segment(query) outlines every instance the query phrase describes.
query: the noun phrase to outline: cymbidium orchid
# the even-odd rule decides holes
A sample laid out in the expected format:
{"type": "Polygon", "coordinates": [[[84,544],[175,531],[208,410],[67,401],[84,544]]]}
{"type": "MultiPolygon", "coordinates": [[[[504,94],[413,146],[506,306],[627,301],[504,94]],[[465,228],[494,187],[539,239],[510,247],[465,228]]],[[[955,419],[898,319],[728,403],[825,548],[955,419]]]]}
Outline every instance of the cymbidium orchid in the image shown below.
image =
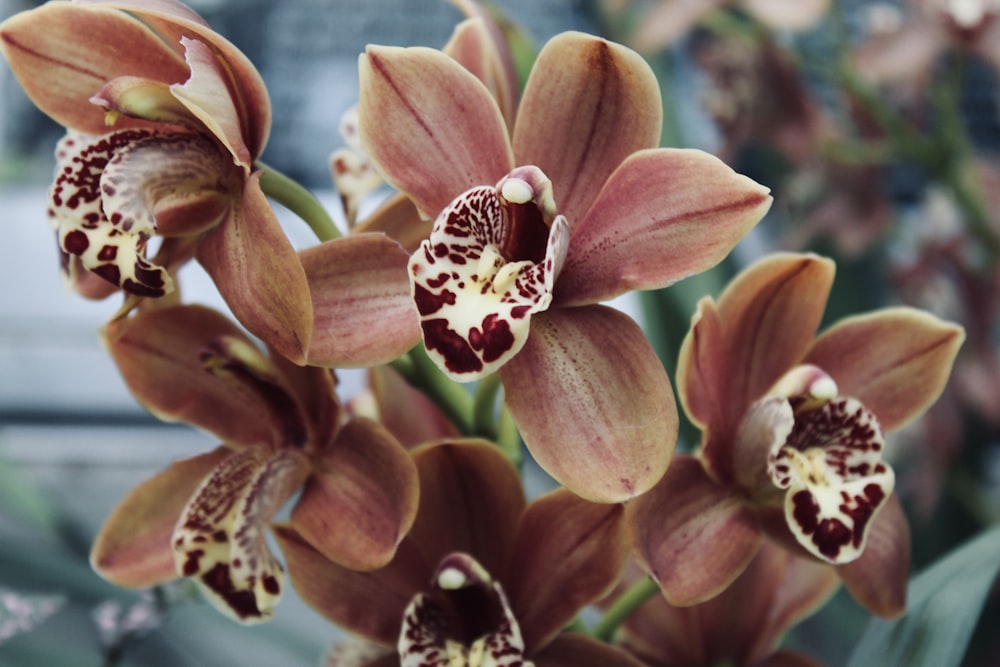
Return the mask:
{"type": "Polygon", "coordinates": [[[141,403],[162,419],[187,422],[217,436],[224,444],[213,451],[177,462],[133,490],[122,502],[100,532],[90,558],[95,569],[108,580],[123,586],[150,586],[182,575],[195,580],[218,609],[244,623],[268,619],[283,587],[283,569],[264,541],[271,519],[294,492],[302,491],[289,519],[299,534],[327,557],[349,568],[374,569],[388,563],[416,515],[417,473],[407,452],[385,428],[365,418],[347,418],[341,411],[334,392],[334,376],[329,370],[295,366],[279,355],[264,355],[234,323],[215,311],[200,306],[172,306],[147,310],[109,325],[105,333],[106,344],[130,389],[141,403]]]}
{"type": "Polygon", "coordinates": [[[561,632],[583,607],[606,594],[619,578],[627,557],[622,505],[594,504],[559,489],[526,504],[518,473],[495,445],[484,441],[465,440],[426,444],[412,451],[420,476],[421,502],[412,530],[399,546],[395,558],[384,569],[361,573],[331,563],[290,525],[277,525],[275,533],[286,556],[291,580],[306,602],[342,627],[374,644],[365,651],[367,658],[348,661],[345,650],[337,651],[327,663],[330,667],[389,665],[414,666],[558,665],[633,666],[641,664],[619,650],[574,632],[561,632]]]}
{"type": "Polygon", "coordinates": [[[458,381],[475,380],[497,371],[503,381],[506,402],[536,460],[561,483],[591,500],[615,502],[643,493],[664,473],[673,449],[677,424],[670,384],[644,334],[628,316],[597,303],[632,290],[660,287],[715,265],[762,216],[771,202],[766,189],[703,152],[657,148],[663,116],[656,78],[639,55],[619,45],[581,33],[563,33],[548,42],[537,57],[511,130],[495,100],[479,79],[441,51],[370,46],[361,60],[360,130],[366,150],[389,182],[409,197],[424,215],[436,218],[431,233],[409,262],[413,298],[420,315],[425,347],[444,372],[458,381]]]}
{"type": "Polygon", "coordinates": [[[50,192],[49,215],[56,231],[64,268],[72,284],[85,295],[102,298],[117,288],[136,296],[159,297],[173,289],[171,271],[193,255],[204,265],[238,320],[289,358],[302,362],[312,329],[312,313],[305,273],[260,187],[262,172],[255,166],[268,138],[272,112],[262,78],[246,57],[187,7],[173,0],[77,0],[51,3],[16,15],[0,25],[0,48],[29,97],[43,111],[68,130],[58,148],[55,181],[50,192]],[[155,234],[164,240],[156,258],[146,258],[148,243],[155,234]]]}
{"type": "MultiPolygon", "coordinates": [[[[820,607],[838,587],[840,581],[832,570],[812,560],[800,558],[775,545],[765,543],[746,569],[723,593],[709,601],[686,607],[673,607],[660,595],[648,601],[626,620],[619,635],[620,643],[650,667],[714,667],[722,664],[737,667],[817,667],[819,663],[801,652],[777,648],[781,638],[788,630],[820,607]]],[[[638,580],[640,575],[637,568],[625,581],[638,580]]]]}
{"type": "Polygon", "coordinates": [[[884,458],[884,434],[918,417],[941,393],[964,335],[962,328],[912,308],[894,307],[844,319],[815,336],[834,275],[833,262],[814,255],[776,254],[756,263],[734,279],[717,301],[704,297],[681,349],[678,371],[679,394],[686,412],[703,431],[699,456],[678,456],[659,485],[628,507],[636,552],[643,567],[658,581],[668,601],[680,605],[696,603],[717,594],[742,571],[757,552],[765,535],[798,553],[834,565],[851,594],[874,613],[891,617],[903,612],[910,548],[907,522],[894,492],[894,474],[884,458]]]}

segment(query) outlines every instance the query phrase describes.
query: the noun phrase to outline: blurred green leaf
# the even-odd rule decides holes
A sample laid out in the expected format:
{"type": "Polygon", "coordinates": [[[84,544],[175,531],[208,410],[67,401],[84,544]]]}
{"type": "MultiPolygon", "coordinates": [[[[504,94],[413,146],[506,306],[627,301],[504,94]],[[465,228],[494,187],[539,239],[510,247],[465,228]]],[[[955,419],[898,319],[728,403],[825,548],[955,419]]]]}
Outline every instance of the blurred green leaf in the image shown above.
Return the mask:
{"type": "Polygon", "coordinates": [[[957,667],[962,660],[992,583],[1000,570],[1000,525],[995,527],[946,556],[912,580],[909,589],[907,614],[896,622],[876,619],[870,623],[848,663],[848,667],[869,667],[873,665],[905,665],[909,667],[957,667]]]}

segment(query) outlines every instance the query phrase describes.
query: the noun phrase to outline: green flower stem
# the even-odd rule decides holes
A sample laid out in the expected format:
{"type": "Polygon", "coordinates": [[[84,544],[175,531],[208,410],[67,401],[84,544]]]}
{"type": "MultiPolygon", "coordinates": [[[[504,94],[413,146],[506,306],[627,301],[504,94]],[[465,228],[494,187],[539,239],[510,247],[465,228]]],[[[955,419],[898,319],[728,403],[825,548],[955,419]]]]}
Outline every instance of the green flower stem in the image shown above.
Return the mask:
{"type": "Polygon", "coordinates": [[[509,410],[502,404],[498,421],[496,442],[516,468],[520,469],[523,462],[520,433],[509,410]]]}
{"type": "Polygon", "coordinates": [[[391,364],[410,384],[420,390],[437,405],[457,429],[465,436],[475,435],[474,402],[472,397],[463,386],[453,381],[443,374],[428,356],[422,344],[418,344],[408,352],[405,358],[391,364]]]}
{"type": "Polygon", "coordinates": [[[611,643],[617,630],[622,623],[647,601],[660,593],[659,587],[653,580],[643,577],[617,598],[591,633],[594,638],[607,643],[611,643]]]}
{"type": "Polygon", "coordinates": [[[255,166],[263,172],[260,181],[262,191],[268,196],[287,208],[308,224],[320,241],[325,241],[341,237],[340,231],[325,208],[312,193],[297,182],[278,171],[262,163],[258,162],[255,166]]]}
{"type": "Polygon", "coordinates": [[[480,380],[475,394],[473,412],[473,427],[475,433],[487,439],[492,440],[496,438],[497,432],[496,404],[498,394],[502,386],[498,375],[494,373],[480,380]]]}

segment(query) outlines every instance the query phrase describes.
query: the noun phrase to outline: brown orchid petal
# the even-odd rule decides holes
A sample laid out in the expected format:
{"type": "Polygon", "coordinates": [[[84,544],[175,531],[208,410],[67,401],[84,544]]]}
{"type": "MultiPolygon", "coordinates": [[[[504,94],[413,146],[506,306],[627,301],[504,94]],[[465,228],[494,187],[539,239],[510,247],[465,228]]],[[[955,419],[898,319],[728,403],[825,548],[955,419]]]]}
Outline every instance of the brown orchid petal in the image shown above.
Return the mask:
{"type": "Polygon", "coordinates": [[[826,14],[829,9],[831,0],[741,0],[746,9],[771,28],[778,30],[804,31],[816,25],[826,14]]]}
{"type": "Polygon", "coordinates": [[[244,140],[237,102],[233,97],[227,84],[230,76],[225,65],[207,44],[197,40],[182,37],[181,42],[185,49],[185,57],[190,69],[190,77],[182,84],[173,84],[169,90],[192,115],[200,120],[209,131],[232,155],[234,163],[241,166],[249,173],[254,159],[258,156],[251,153],[244,140]]]}
{"type": "Polygon", "coordinates": [[[572,240],[566,262],[557,285],[557,302],[561,305],[577,305],[607,300],[627,291],[659,288],[715,266],[764,215],[772,202],[767,188],[738,173],[710,154],[692,149],[652,149],[632,154],[612,173],[593,205],[580,220],[572,221],[572,240]]]}
{"type": "Polygon", "coordinates": [[[206,370],[201,355],[208,343],[221,337],[241,339],[248,345],[252,345],[237,326],[222,314],[205,307],[192,305],[150,309],[126,319],[110,322],[103,334],[105,343],[129,388],[138,401],[161,419],[188,423],[211,432],[224,442],[239,445],[281,442],[281,434],[274,429],[273,414],[262,393],[239,389],[239,384],[224,381],[206,370]]]}
{"type": "MultiPolygon", "coordinates": [[[[257,157],[262,154],[269,134],[271,119],[271,109],[267,90],[262,77],[247,57],[239,49],[216,32],[197,14],[181,3],[170,0],[125,0],[111,1],[95,0],[99,3],[125,10],[138,16],[151,28],[157,32],[165,43],[175,45],[179,52],[182,37],[195,37],[210,46],[224,64],[226,89],[232,91],[233,100],[240,117],[239,126],[250,154],[257,157]]],[[[186,80],[187,76],[173,79],[169,83],[179,83],[186,80]]]]}
{"type": "Polygon", "coordinates": [[[369,46],[360,60],[360,86],[359,115],[361,136],[366,150],[388,181],[411,198],[424,217],[433,218],[456,196],[474,186],[495,183],[513,167],[513,159],[503,118],[497,105],[484,85],[454,60],[439,51],[430,49],[369,46]]]}
{"type": "Polygon", "coordinates": [[[783,374],[798,363],[807,350],[821,319],[833,277],[834,265],[832,261],[808,254],[787,254],[777,253],[757,262],[736,277],[720,296],[716,309],[723,337],[717,349],[722,349],[722,357],[713,361],[714,374],[700,376],[702,401],[714,400],[724,407],[718,415],[720,421],[708,424],[709,437],[704,444],[704,456],[721,480],[732,479],[733,472],[726,467],[733,458],[734,430],[751,404],[766,393],[783,374]]]}
{"type": "Polygon", "coordinates": [[[658,582],[667,600],[673,605],[686,606],[712,598],[726,588],[746,567],[757,552],[763,539],[753,511],[743,500],[709,479],[698,459],[685,455],[677,455],[660,482],[646,494],[632,501],[627,507],[627,518],[632,536],[634,554],[641,567],[658,582]]]}
{"type": "Polygon", "coordinates": [[[689,2],[685,0],[659,0],[638,23],[635,32],[630,41],[635,48],[643,52],[654,52],[673,44],[686,35],[711,11],[725,4],[728,0],[702,0],[698,2],[689,2]]]}
{"type": "Polygon", "coordinates": [[[244,187],[241,201],[235,204],[228,217],[202,240],[195,255],[210,275],[235,316],[251,332],[270,344],[280,353],[296,363],[304,363],[312,332],[313,316],[309,286],[303,267],[294,249],[288,240],[260,187],[260,171],[251,175],[244,187]]]}
{"type": "Polygon", "coordinates": [[[562,488],[533,501],[523,515],[506,574],[499,578],[504,581],[529,654],[548,643],[586,606],[607,593],[620,577],[628,555],[628,543],[625,537],[624,508],[621,504],[607,505],[588,502],[562,488]]]}
{"type": "Polygon", "coordinates": [[[388,366],[374,367],[369,372],[369,383],[375,398],[378,420],[407,448],[435,440],[455,439],[461,437],[458,429],[424,393],[412,387],[395,370],[388,366]]]}
{"type": "Polygon", "coordinates": [[[287,387],[290,395],[295,397],[295,403],[301,408],[308,434],[307,441],[321,447],[332,441],[334,434],[342,423],[342,411],[336,391],[337,378],[331,369],[311,366],[299,366],[271,350],[270,360],[284,379],[282,384],[287,387]]]}
{"type": "Polygon", "coordinates": [[[362,418],[353,418],[339,431],[334,442],[326,448],[291,515],[291,523],[301,537],[307,540],[332,561],[353,570],[371,570],[385,565],[390,561],[399,543],[411,527],[417,511],[418,489],[417,471],[411,458],[390,433],[378,424],[362,418]]]}
{"type": "Polygon", "coordinates": [[[430,562],[437,563],[449,552],[463,552],[475,557],[488,572],[501,573],[514,541],[516,529],[525,503],[519,474],[496,445],[485,441],[465,440],[424,446],[412,451],[420,476],[420,507],[409,537],[430,562]]]}
{"type": "Polygon", "coordinates": [[[760,667],[823,667],[823,663],[805,654],[796,651],[786,650],[782,650],[769,656],[761,662],[756,664],[760,667]]]}
{"type": "Polygon", "coordinates": [[[190,126],[197,126],[197,121],[185,107],[171,94],[169,84],[133,76],[121,76],[109,82],[91,98],[90,102],[103,108],[112,115],[106,116],[106,120],[117,120],[117,114],[160,123],[169,123],[190,126]]]}
{"type": "Polygon", "coordinates": [[[419,343],[420,333],[416,311],[411,300],[407,264],[409,256],[395,241],[381,234],[351,234],[301,251],[299,256],[309,284],[314,315],[312,341],[306,356],[310,364],[342,368],[368,366],[389,362],[419,343]]]}
{"type": "MultiPolygon", "coordinates": [[[[108,82],[122,76],[132,76],[169,83],[184,81],[188,75],[188,68],[181,55],[134,17],[120,11],[100,6],[80,6],[74,3],[60,2],[48,4],[14,15],[0,25],[0,50],[29,97],[41,110],[63,126],[93,135],[107,133],[104,109],[89,102],[90,98],[108,82]]],[[[135,126],[137,122],[123,119],[120,128],[135,126]]]]}
{"type": "Polygon", "coordinates": [[[884,432],[897,429],[914,419],[935,401],[944,389],[957,353],[965,338],[964,330],[960,326],[942,321],[932,315],[916,309],[900,307],[884,309],[868,314],[843,319],[823,333],[815,342],[804,360],[829,372],[840,387],[841,394],[856,398],[877,415],[884,432]]]}
{"type": "Polygon", "coordinates": [[[357,572],[338,566],[326,558],[288,524],[278,524],[273,528],[284,557],[290,578],[301,598],[318,612],[344,629],[388,647],[395,647],[401,626],[404,611],[416,593],[427,587],[433,568],[409,539],[404,539],[389,565],[373,572],[357,572]]]}
{"type": "Polygon", "coordinates": [[[534,458],[550,475],[582,497],[598,502],[620,502],[643,493],[656,483],[667,469],[676,442],[678,425],[676,405],[667,375],[641,329],[627,315],[608,307],[596,305],[577,308],[551,310],[534,317],[531,334],[522,351],[498,371],[505,387],[505,400],[534,458]]]}
{"type": "Polygon", "coordinates": [[[536,667],[642,667],[643,663],[622,650],[579,633],[568,632],[558,636],[540,652],[531,657],[536,667]]]}
{"type": "Polygon", "coordinates": [[[225,458],[232,453],[228,448],[220,447],[212,452],[176,462],[163,471],[134,488],[119,504],[101,528],[91,550],[90,561],[95,571],[107,580],[124,587],[150,587],[178,577],[170,541],[178,518],[203,479],[225,458]]]}
{"type": "Polygon", "coordinates": [[[173,535],[172,542],[178,574],[195,579],[210,603],[223,614],[245,624],[257,623],[269,619],[283,589],[283,569],[267,547],[266,530],[277,511],[300,485],[308,471],[308,462],[297,450],[283,449],[269,457],[264,448],[252,448],[230,454],[206,477],[181,514],[173,535]]]}
{"type": "Polygon", "coordinates": [[[903,614],[905,610],[910,561],[910,532],[908,523],[897,495],[893,494],[874,521],[865,550],[859,559],[847,564],[836,567],[847,589],[858,602],[872,613],[885,618],[894,618],[903,614]]]}
{"type": "Polygon", "coordinates": [[[351,233],[381,232],[398,242],[408,253],[412,253],[419,247],[420,243],[430,235],[433,224],[432,220],[422,218],[411,200],[403,194],[398,193],[391,196],[384,202],[368,217],[357,225],[351,233]]]}
{"type": "Polygon", "coordinates": [[[565,32],[549,40],[539,54],[527,82],[515,125],[513,143],[517,164],[536,165],[552,180],[556,202],[573,227],[590,207],[612,172],[633,152],[658,146],[662,122],[662,103],[655,75],[640,56],[626,47],[578,32],[565,32]]]}
{"type": "Polygon", "coordinates": [[[507,121],[508,127],[512,127],[515,115],[517,92],[517,82],[507,42],[499,28],[486,12],[471,2],[467,2],[476,16],[457,25],[448,43],[442,48],[443,52],[451,56],[483,83],[497,102],[502,115],[507,121]]]}
{"type": "Polygon", "coordinates": [[[708,296],[700,298],[688,333],[682,342],[678,357],[677,376],[678,397],[687,415],[695,425],[704,430],[711,424],[713,432],[730,420],[727,416],[727,408],[723,401],[724,397],[717,394],[727,389],[725,361],[725,334],[714,300],[708,296]]]}

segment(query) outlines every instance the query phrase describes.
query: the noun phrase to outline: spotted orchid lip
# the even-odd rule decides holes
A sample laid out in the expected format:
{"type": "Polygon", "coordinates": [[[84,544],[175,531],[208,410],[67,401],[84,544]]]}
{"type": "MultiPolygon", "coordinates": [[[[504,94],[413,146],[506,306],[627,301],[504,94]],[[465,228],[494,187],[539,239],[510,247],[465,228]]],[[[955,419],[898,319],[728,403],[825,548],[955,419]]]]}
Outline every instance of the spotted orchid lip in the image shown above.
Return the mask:
{"type": "Polygon", "coordinates": [[[443,371],[457,381],[471,381],[490,375],[520,351],[528,337],[531,315],[546,310],[552,302],[552,292],[569,244],[569,228],[564,216],[552,217],[555,207],[548,178],[536,167],[521,167],[506,177],[496,186],[480,186],[463,193],[438,215],[431,233],[409,261],[411,293],[419,313],[425,348],[443,371]],[[524,216],[540,216],[540,222],[551,219],[543,255],[538,261],[505,256],[520,244],[524,216]],[[524,206],[534,211],[516,210],[524,206]]]}

